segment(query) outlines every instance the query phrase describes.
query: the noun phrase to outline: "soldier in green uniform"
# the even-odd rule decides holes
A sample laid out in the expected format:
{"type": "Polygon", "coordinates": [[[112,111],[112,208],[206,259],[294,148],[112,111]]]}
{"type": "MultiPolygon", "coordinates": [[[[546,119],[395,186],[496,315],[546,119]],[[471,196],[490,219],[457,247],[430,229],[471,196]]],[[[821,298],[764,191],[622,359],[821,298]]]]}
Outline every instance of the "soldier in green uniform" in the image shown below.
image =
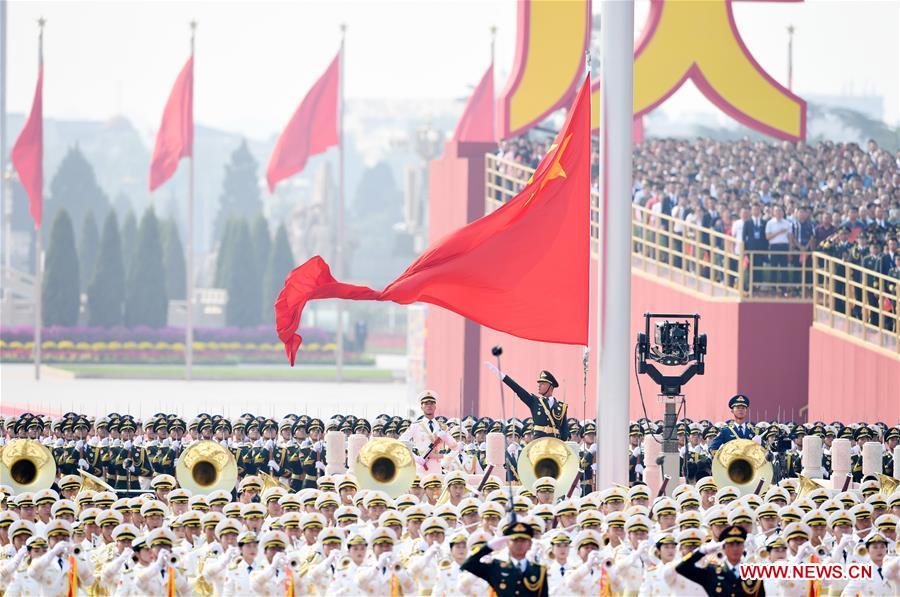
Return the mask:
{"type": "Polygon", "coordinates": [[[325,460],[325,450],[324,443],[321,438],[324,426],[320,419],[315,418],[310,421],[308,428],[308,439],[309,443],[302,467],[304,475],[303,484],[304,488],[317,488],[317,479],[321,475],[324,468],[325,460]]]}
{"type": "Polygon", "coordinates": [[[548,370],[542,370],[539,374],[537,381],[537,394],[533,394],[527,391],[511,378],[503,373],[490,362],[484,363],[490,371],[512,390],[529,409],[533,420],[534,438],[553,437],[565,441],[569,439],[568,427],[566,423],[567,404],[553,396],[554,390],[560,386],[555,377],[548,370]]]}
{"type": "Polygon", "coordinates": [[[582,428],[581,433],[583,443],[580,451],[581,491],[582,496],[589,494],[594,490],[595,478],[594,466],[596,459],[596,425],[594,421],[586,421],[582,428]]]}
{"type": "Polygon", "coordinates": [[[720,535],[722,542],[710,542],[689,554],[676,567],[676,572],[702,586],[709,596],[727,595],[732,596],[748,596],[765,597],[765,590],[763,580],[745,580],[741,578],[739,566],[742,561],[747,533],[741,526],[733,525],[725,528],[720,535]],[[726,555],[723,560],[714,562],[704,567],[698,567],[697,563],[708,553],[716,553],[721,547],[726,555]]]}
{"type": "Polygon", "coordinates": [[[153,474],[143,448],[133,443],[136,426],[134,419],[127,415],[122,420],[119,426],[120,444],[115,446],[112,452],[109,468],[112,469],[111,477],[115,479],[113,486],[117,491],[135,491],[140,489],[140,477],[148,477],[153,474]]]}
{"type": "Polygon", "coordinates": [[[517,596],[535,596],[546,597],[548,593],[547,571],[545,567],[529,560],[527,556],[532,544],[534,531],[530,524],[514,520],[504,528],[503,536],[492,539],[476,551],[461,565],[462,569],[486,581],[498,597],[517,596]],[[506,546],[508,553],[508,560],[495,559],[490,562],[481,562],[482,558],[492,552],[501,550],[506,546]]]}

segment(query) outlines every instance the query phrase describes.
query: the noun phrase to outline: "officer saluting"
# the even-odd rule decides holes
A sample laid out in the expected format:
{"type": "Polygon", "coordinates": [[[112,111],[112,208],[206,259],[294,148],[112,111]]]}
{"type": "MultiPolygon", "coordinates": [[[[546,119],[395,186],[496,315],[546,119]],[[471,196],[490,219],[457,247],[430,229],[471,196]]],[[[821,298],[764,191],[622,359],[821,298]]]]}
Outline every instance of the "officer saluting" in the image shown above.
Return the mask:
{"type": "Polygon", "coordinates": [[[564,441],[569,440],[569,431],[566,422],[567,404],[555,398],[552,391],[560,385],[550,371],[544,370],[540,372],[537,382],[538,395],[530,393],[507,375],[505,375],[493,364],[486,362],[487,368],[504,383],[509,386],[529,409],[533,420],[534,438],[555,437],[564,441]]]}
{"type": "Polygon", "coordinates": [[[709,596],[724,595],[765,597],[765,589],[762,580],[745,580],[741,578],[739,566],[742,561],[747,532],[739,526],[727,526],[721,534],[722,542],[710,542],[686,556],[676,567],[677,573],[702,586],[709,596]],[[718,551],[722,547],[725,557],[720,561],[714,561],[703,567],[697,567],[697,563],[706,555],[718,551]]]}
{"type": "Polygon", "coordinates": [[[530,524],[519,521],[514,521],[506,526],[502,536],[492,539],[471,555],[461,566],[461,570],[465,570],[487,582],[499,597],[514,595],[548,597],[548,587],[545,567],[528,560],[527,555],[531,548],[534,531],[530,524]],[[508,547],[509,561],[495,559],[490,562],[481,562],[482,558],[494,551],[500,550],[504,547],[508,547]]]}
{"type": "Polygon", "coordinates": [[[753,439],[755,434],[748,421],[750,401],[746,395],[740,394],[734,396],[729,400],[728,405],[732,412],[733,418],[733,422],[726,424],[720,431],[710,444],[710,451],[713,452],[729,441],[736,439],[753,439]]]}

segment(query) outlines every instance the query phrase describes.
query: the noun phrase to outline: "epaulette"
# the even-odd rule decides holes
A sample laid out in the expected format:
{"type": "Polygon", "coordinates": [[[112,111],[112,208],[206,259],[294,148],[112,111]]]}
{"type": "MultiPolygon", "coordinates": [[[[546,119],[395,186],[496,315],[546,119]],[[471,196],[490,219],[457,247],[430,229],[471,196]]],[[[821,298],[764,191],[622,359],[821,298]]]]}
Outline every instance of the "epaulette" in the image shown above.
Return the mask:
{"type": "Polygon", "coordinates": [[[236,557],[229,563],[228,568],[229,570],[233,570],[237,568],[241,559],[241,557],[236,557]]]}

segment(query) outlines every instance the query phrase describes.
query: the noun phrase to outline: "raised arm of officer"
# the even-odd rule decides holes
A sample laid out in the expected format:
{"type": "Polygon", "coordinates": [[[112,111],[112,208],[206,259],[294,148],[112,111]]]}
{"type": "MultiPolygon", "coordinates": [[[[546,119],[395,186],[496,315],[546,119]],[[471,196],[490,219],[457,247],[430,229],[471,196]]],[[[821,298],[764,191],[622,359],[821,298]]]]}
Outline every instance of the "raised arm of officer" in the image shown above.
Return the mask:
{"type": "Polygon", "coordinates": [[[524,403],[530,408],[533,406],[534,400],[533,395],[521,386],[510,377],[506,375],[490,362],[485,362],[485,365],[491,373],[513,390],[513,391],[520,399],[524,403]]]}

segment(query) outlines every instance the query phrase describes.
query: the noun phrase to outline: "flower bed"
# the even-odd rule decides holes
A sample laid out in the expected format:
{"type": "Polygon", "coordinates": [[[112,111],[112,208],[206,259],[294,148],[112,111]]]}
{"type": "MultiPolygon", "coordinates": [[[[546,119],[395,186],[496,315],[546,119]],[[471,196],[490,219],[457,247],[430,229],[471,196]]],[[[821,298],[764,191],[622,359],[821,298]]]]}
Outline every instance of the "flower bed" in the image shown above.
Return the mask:
{"type": "MultiPolygon", "coordinates": [[[[42,359],[47,363],[178,364],[184,361],[183,330],[171,328],[152,330],[148,328],[67,328],[49,327],[44,330],[42,345],[42,359]],[[145,335],[138,333],[149,330],[145,335]]],[[[196,330],[193,346],[193,360],[199,364],[281,364],[287,362],[281,342],[271,340],[272,328],[266,327],[266,339],[259,341],[261,329],[240,330],[233,328],[196,330]]],[[[31,362],[33,357],[33,338],[30,328],[5,328],[0,331],[0,360],[7,362],[31,362]]],[[[304,341],[297,358],[299,364],[334,364],[336,345],[322,330],[310,330],[304,333],[304,341]]],[[[374,360],[363,355],[350,353],[345,355],[346,364],[372,364],[374,360]]]]}

